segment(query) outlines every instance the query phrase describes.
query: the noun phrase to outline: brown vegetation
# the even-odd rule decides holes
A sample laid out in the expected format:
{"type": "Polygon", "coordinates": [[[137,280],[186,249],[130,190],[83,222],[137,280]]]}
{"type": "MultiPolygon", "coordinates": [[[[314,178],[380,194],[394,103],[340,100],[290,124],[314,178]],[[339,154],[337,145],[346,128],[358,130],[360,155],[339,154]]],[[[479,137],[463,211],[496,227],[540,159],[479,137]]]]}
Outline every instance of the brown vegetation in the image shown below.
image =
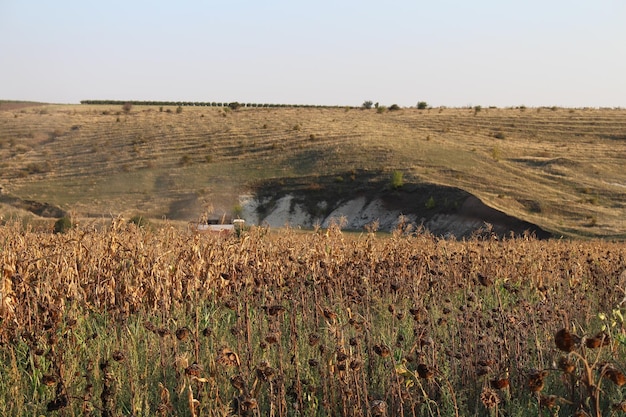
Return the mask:
{"type": "Polygon", "coordinates": [[[170,226],[153,231],[118,220],[105,230],[73,229],[64,234],[35,233],[14,225],[0,227],[0,373],[0,413],[4,415],[37,415],[56,410],[72,415],[238,415],[242,416],[331,415],[503,415],[512,416],[541,415],[543,409],[598,416],[621,409],[626,335],[623,320],[623,299],[626,292],[626,250],[623,244],[594,241],[539,241],[529,237],[504,241],[488,235],[466,241],[444,240],[403,229],[384,239],[372,233],[360,236],[343,234],[337,227],[303,234],[288,229],[275,234],[259,227],[233,238],[182,234],[170,226]]]}

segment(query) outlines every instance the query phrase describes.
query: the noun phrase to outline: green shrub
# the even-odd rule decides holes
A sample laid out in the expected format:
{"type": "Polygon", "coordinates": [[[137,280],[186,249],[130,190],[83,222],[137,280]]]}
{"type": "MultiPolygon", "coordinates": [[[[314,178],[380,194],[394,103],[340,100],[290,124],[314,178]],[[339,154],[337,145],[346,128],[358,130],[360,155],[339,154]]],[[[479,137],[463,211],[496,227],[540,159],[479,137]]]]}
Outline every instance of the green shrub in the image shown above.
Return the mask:
{"type": "Polygon", "coordinates": [[[491,155],[494,161],[499,161],[501,157],[501,152],[499,148],[500,147],[494,146],[491,151],[491,155]]]}
{"type": "Polygon", "coordinates": [[[427,102],[423,101],[419,101],[417,104],[417,109],[424,110],[422,109],[427,109],[428,105],[427,102]]]}
{"type": "Polygon", "coordinates": [[[53,230],[55,234],[62,233],[64,233],[70,230],[73,226],[70,218],[68,217],[62,217],[57,220],[54,225],[54,229],[53,230]]]}
{"type": "Polygon", "coordinates": [[[373,105],[373,102],[368,100],[369,101],[365,101],[362,105],[362,108],[367,109],[371,109],[373,105]]]}
{"type": "Polygon", "coordinates": [[[392,189],[396,189],[401,188],[404,184],[403,175],[404,174],[400,171],[397,171],[397,170],[392,173],[390,185],[392,189]]]}
{"type": "Polygon", "coordinates": [[[396,104],[392,104],[389,108],[390,111],[395,111],[400,110],[400,106],[396,104]]]}

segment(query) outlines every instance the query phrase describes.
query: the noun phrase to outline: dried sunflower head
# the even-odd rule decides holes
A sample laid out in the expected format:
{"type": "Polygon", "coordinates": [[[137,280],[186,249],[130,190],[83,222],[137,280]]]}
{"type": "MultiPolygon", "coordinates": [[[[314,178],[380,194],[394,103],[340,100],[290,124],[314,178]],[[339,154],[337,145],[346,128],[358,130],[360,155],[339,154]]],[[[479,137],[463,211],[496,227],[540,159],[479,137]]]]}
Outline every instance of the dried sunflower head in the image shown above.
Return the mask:
{"type": "Polygon", "coordinates": [[[190,331],[188,327],[184,327],[177,329],[175,333],[176,337],[179,341],[183,341],[187,339],[189,335],[190,331]]]}
{"type": "Polygon", "coordinates": [[[373,400],[370,404],[370,409],[372,416],[377,417],[382,417],[387,415],[387,405],[385,401],[381,400],[373,400]]]}
{"type": "Polygon", "coordinates": [[[615,384],[620,387],[626,384],[626,376],[620,371],[612,366],[608,366],[604,371],[604,375],[615,384]]]}
{"type": "Polygon", "coordinates": [[[216,362],[221,365],[226,366],[240,366],[240,360],[237,354],[227,347],[223,347],[220,351],[217,356],[216,362]]]}
{"type": "Polygon", "coordinates": [[[377,344],[373,346],[373,348],[374,352],[380,356],[384,358],[388,357],[391,355],[391,351],[389,347],[383,344],[377,344]]]}
{"type": "Polygon", "coordinates": [[[586,338],[585,341],[585,346],[588,348],[592,349],[610,345],[610,336],[603,332],[599,332],[596,336],[590,338],[586,338]]]}
{"type": "Polygon", "coordinates": [[[320,335],[316,333],[311,333],[308,338],[308,342],[309,346],[315,346],[320,340],[320,335]]]}
{"type": "Polygon", "coordinates": [[[265,337],[264,341],[271,345],[274,344],[276,344],[279,340],[279,335],[276,333],[270,333],[265,337]]]}
{"type": "Polygon", "coordinates": [[[324,317],[328,320],[334,321],[337,317],[336,313],[331,310],[327,308],[325,308],[324,310],[323,308],[323,313],[324,317]]]}
{"type": "Polygon", "coordinates": [[[285,312],[286,308],[284,306],[280,305],[274,305],[270,306],[263,306],[264,310],[266,311],[268,315],[272,316],[276,316],[281,313],[285,312]]]}
{"type": "Polygon", "coordinates": [[[242,394],[244,390],[246,385],[244,379],[241,374],[236,374],[238,375],[233,375],[230,379],[230,381],[231,385],[235,388],[242,394]]]}
{"type": "Polygon", "coordinates": [[[562,356],[559,360],[558,362],[558,366],[564,373],[568,374],[572,374],[575,370],[575,365],[573,361],[571,360],[566,356],[562,356]]]}
{"type": "Polygon", "coordinates": [[[256,368],[256,373],[258,378],[263,381],[268,382],[274,379],[275,374],[275,370],[272,368],[268,362],[264,360],[259,363],[256,368]]]}
{"type": "Polygon", "coordinates": [[[124,361],[125,357],[125,353],[120,350],[117,350],[112,353],[112,357],[115,361],[119,362],[124,361]]]}
{"type": "Polygon", "coordinates": [[[198,364],[194,362],[194,363],[186,368],[185,369],[185,374],[189,376],[200,377],[200,375],[202,371],[202,367],[198,364]]]}
{"type": "Polygon", "coordinates": [[[557,399],[558,401],[559,397],[555,395],[540,395],[539,399],[539,403],[540,407],[550,409],[554,408],[557,404],[557,399]]]}
{"type": "Polygon", "coordinates": [[[501,401],[500,397],[496,391],[488,387],[484,387],[481,393],[480,398],[481,402],[487,409],[491,409],[497,406],[501,401]]]}
{"type": "Polygon", "coordinates": [[[57,380],[55,376],[50,374],[48,374],[43,376],[42,381],[46,386],[53,386],[56,384],[57,380]]]}
{"type": "Polygon", "coordinates": [[[350,368],[351,369],[356,371],[362,368],[362,363],[360,360],[356,359],[355,359],[351,361],[349,366],[350,368]]]}
{"type": "Polygon", "coordinates": [[[548,372],[544,370],[534,370],[529,374],[528,385],[531,392],[539,392],[543,390],[545,384],[544,379],[547,376],[548,372]]]}
{"type": "Polygon", "coordinates": [[[420,363],[417,368],[417,372],[420,378],[427,379],[431,379],[434,375],[434,371],[425,364],[424,363],[420,363]]]}
{"type": "Polygon", "coordinates": [[[339,348],[336,353],[336,358],[338,362],[344,362],[348,359],[348,355],[340,348],[339,348]]]}
{"type": "Polygon", "coordinates": [[[510,386],[510,382],[508,378],[497,378],[490,381],[490,386],[494,389],[504,389],[509,387],[510,386]]]}
{"type": "Polygon", "coordinates": [[[571,333],[567,329],[563,328],[556,333],[554,338],[555,342],[557,348],[565,352],[571,352],[579,345],[581,341],[580,337],[571,333]]]}

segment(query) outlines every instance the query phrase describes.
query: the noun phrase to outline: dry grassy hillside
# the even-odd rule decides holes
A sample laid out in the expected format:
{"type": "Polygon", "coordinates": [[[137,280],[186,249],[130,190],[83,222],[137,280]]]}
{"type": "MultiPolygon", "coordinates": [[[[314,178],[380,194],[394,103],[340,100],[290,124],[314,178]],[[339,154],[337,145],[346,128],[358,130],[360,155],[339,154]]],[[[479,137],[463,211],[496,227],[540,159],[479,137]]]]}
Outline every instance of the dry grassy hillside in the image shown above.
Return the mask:
{"type": "Polygon", "coordinates": [[[405,183],[427,182],[458,187],[478,196],[486,204],[558,234],[622,238],[626,237],[626,110],[608,109],[431,109],[427,110],[405,109],[380,113],[374,110],[309,108],[241,108],[237,110],[199,107],[167,108],[136,106],[127,114],[118,106],[65,105],[41,105],[22,108],[0,109],[0,182],[6,195],[57,205],[79,217],[141,214],[151,218],[195,219],[209,203],[217,210],[235,211],[239,195],[252,190],[268,179],[303,178],[315,187],[363,185],[374,175],[384,179],[394,171],[402,171],[405,183]]]}

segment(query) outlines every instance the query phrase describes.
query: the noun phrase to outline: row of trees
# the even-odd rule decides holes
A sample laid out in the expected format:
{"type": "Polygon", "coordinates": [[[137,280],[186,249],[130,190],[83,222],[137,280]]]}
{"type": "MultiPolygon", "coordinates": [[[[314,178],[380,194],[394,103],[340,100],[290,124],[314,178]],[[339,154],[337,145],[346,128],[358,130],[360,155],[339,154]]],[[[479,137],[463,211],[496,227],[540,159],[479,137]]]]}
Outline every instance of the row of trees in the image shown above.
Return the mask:
{"type": "MultiPolygon", "coordinates": [[[[367,109],[371,109],[373,107],[377,109],[381,108],[380,107],[379,103],[373,103],[372,101],[368,100],[362,104],[361,108],[367,109]]],[[[427,102],[423,101],[419,101],[416,106],[417,109],[426,109],[429,107],[427,102]]],[[[397,110],[401,108],[396,104],[392,104],[389,108],[389,110],[397,110]]]]}
{"type": "MultiPolygon", "coordinates": [[[[81,100],[80,103],[87,105],[99,105],[142,106],[190,106],[213,107],[228,107],[232,109],[243,107],[282,108],[286,107],[301,108],[357,108],[352,106],[339,106],[317,105],[295,104],[280,104],[258,103],[222,102],[199,102],[177,101],[151,101],[129,100],[81,100]]],[[[359,107],[364,109],[379,108],[379,103],[374,103],[368,100],[359,107]]],[[[416,106],[417,109],[426,109],[429,107],[426,101],[419,101],[416,106]]],[[[397,104],[393,104],[388,108],[391,110],[400,108],[397,104]]]]}
{"type": "Polygon", "coordinates": [[[248,107],[279,108],[283,107],[306,108],[355,108],[350,106],[337,106],[315,105],[287,104],[250,103],[228,102],[198,102],[176,101],[149,101],[127,100],[81,100],[80,103],[88,105],[118,105],[123,106],[127,105],[148,106],[190,106],[213,107],[227,107],[234,109],[241,107],[248,107]]]}

